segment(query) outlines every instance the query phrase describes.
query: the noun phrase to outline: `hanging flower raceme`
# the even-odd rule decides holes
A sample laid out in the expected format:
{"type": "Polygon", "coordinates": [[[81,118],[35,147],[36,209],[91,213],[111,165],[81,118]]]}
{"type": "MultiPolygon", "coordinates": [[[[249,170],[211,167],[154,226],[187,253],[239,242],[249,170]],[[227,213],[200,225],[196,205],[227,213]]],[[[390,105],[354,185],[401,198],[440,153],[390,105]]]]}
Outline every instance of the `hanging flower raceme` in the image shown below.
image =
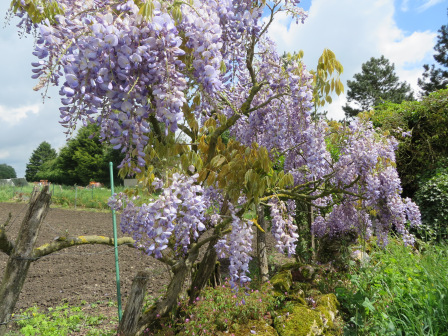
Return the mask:
{"type": "Polygon", "coordinates": [[[404,199],[400,197],[402,189],[397,171],[394,166],[395,158],[396,140],[392,138],[386,138],[375,131],[371,122],[357,118],[351,123],[345,138],[341,146],[338,161],[334,163],[335,174],[331,182],[339,187],[350,186],[344,189],[352,195],[346,195],[340,204],[334,205],[330,213],[325,216],[317,216],[313,224],[313,229],[316,234],[322,235],[327,234],[334,235],[353,230],[367,239],[373,233],[385,244],[388,232],[393,228],[402,236],[405,243],[410,244],[414,241],[407,228],[417,226],[421,224],[420,213],[416,204],[409,199],[404,199]]]}
{"type": "Polygon", "coordinates": [[[251,280],[247,274],[249,271],[249,262],[252,258],[250,255],[252,248],[253,230],[250,221],[242,219],[236,216],[234,206],[229,203],[229,210],[232,218],[231,225],[231,232],[219,240],[215,246],[217,253],[220,258],[223,258],[228,255],[230,263],[229,269],[230,277],[230,283],[232,287],[243,284],[251,280]]]}
{"type": "MultiPolygon", "coordinates": [[[[203,188],[196,184],[197,174],[190,177],[176,173],[169,179],[169,185],[163,189],[157,199],[137,207],[132,200],[127,199],[125,195],[119,195],[112,198],[109,204],[114,209],[122,208],[124,201],[126,205],[122,210],[121,219],[121,228],[123,232],[132,236],[138,247],[143,249],[148,254],[158,258],[162,258],[162,251],[171,246],[176,255],[182,255],[186,253],[190,244],[198,239],[201,233],[205,231],[205,212],[209,205],[209,201],[203,198],[203,188]]],[[[155,179],[154,186],[161,186],[161,180],[155,179]]]]}
{"type": "Polygon", "coordinates": [[[293,219],[289,213],[285,204],[282,200],[275,199],[268,203],[271,210],[272,223],[272,227],[271,232],[276,241],[276,247],[279,252],[283,253],[287,252],[288,256],[290,256],[295,253],[296,243],[298,237],[297,230],[297,226],[294,224],[293,219]]]}

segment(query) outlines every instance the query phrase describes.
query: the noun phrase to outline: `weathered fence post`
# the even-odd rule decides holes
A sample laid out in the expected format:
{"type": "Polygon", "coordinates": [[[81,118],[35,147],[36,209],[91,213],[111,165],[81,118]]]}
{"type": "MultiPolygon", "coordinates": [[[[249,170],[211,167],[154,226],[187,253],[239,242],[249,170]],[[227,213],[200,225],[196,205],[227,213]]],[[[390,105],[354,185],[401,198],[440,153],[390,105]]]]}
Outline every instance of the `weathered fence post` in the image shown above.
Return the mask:
{"type": "Polygon", "coordinates": [[[266,246],[266,229],[267,227],[264,215],[264,205],[257,205],[257,211],[258,223],[261,229],[262,228],[264,232],[258,229],[257,230],[257,251],[260,273],[260,279],[263,284],[269,280],[268,267],[267,253],[266,246]]]}
{"type": "Polygon", "coordinates": [[[23,220],[13,249],[8,260],[3,278],[0,288],[0,336],[4,335],[7,329],[7,324],[14,309],[27,275],[30,265],[33,260],[32,255],[37,236],[42,222],[48,212],[51,197],[48,186],[44,186],[40,193],[33,191],[27,212],[23,220]]]}
{"type": "Polygon", "coordinates": [[[132,336],[136,334],[138,326],[138,321],[141,316],[142,309],[146,290],[149,279],[149,271],[139,271],[133,280],[131,291],[123,316],[119,325],[118,331],[118,335],[123,336],[132,336]]]}
{"type": "Polygon", "coordinates": [[[74,207],[76,210],[77,204],[77,186],[75,183],[75,194],[74,207]]]}

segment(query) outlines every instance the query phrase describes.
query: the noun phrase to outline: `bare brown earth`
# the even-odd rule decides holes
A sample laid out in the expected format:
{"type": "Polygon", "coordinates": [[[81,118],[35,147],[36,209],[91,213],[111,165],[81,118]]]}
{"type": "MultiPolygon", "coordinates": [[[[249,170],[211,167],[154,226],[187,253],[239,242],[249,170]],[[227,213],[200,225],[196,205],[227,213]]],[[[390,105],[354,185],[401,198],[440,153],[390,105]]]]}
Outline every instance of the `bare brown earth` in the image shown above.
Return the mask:
{"type": "MultiPolygon", "coordinates": [[[[87,245],[68,248],[40,259],[32,263],[16,308],[17,312],[21,309],[36,305],[43,308],[56,306],[65,303],[72,305],[77,305],[84,301],[88,303],[116,301],[116,286],[114,248],[106,245],[87,245]]],[[[112,214],[109,212],[78,211],[51,208],[41,227],[36,247],[49,242],[58,237],[69,235],[92,235],[113,236],[112,214]]],[[[124,304],[130,291],[132,280],[137,271],[147,268],[152,269],[148,290],[149,295],[157,296],[162,293],[164,286],[169,282],[169,273],[166,267],[160,262],[143,254],[135,249],[127,246],[119,246],[119,257],[121,288],[124,304]]],[[[22,203],[0,203],[0,223],[5,222],[9,213],[14,217],[6,229],[9,237],[15,238],[28,204],[22,203]]],[[[0,282],[3,276],[8,256],[0,252],[0,282]]]]}

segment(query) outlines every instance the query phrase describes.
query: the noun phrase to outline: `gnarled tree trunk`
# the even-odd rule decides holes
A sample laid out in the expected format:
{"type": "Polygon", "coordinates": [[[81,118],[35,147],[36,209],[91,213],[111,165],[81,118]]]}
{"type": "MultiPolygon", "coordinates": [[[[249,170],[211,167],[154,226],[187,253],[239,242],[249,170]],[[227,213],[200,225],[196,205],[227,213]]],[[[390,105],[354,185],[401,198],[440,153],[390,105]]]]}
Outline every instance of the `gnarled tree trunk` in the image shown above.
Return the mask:
{"type": "Polygon", "coordinates": [[[210,279],[214,274],[217,260],[217,254],[214,246],[215,246],[219,238],[216,238],[210,241],[205,254],[202,260],[199,265],[198,269],[193,278],[190,290],[190,303],[192,303],[202,290],[207,284],[210,279]]]}
{"type": "MultiPolygon", "coordinates": [[[[142,332],[158,318],[166,315],[174,309],[177,305],[178,299],[182,291],[184,283],[198,256],[198,250],[193,251],[186,259],[182,259],[176,262],[172,267],[173,276],[167,289],[164,297],[160,300],[149,310],[143,313],[137,324],[137,335],[141,334],[142,332]]],[[[128,308],[126,306],[125,315],[128,308]]]]}

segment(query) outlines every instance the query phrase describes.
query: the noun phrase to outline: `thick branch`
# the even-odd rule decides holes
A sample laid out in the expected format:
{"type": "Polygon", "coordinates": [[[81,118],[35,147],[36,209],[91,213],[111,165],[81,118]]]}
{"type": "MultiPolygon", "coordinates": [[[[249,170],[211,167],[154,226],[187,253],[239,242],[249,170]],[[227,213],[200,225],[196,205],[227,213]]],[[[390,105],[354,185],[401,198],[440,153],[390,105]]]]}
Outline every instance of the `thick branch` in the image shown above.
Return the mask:
{"type": "Polygon", "coordinates": [[[249,72],[252,82],[253,85],[255,86],[257,83],[255,72],[253,66],[253,57],[254,59],[256,41],[255,34],[252,34],[251,38],[251,42],[247,52],[246,63],[247,68],[249,72]]]}
{"type": "Polygon", "coordinates": [[[211,136],[209,142],[209,146],[207,160],[206,164],[208,164],[212,160],[215,155],[217,142],[219,137],[220,136],[227,130],[235,124],[237,120],[242,116],[240,115],[234,114],[233,116],[229,118],[226,122],[215,130],[211,136]]]}
{"type": "Polygon", "coordinates": [[[162,143],[165,144],[165,138],[160,128],[159,122],[158,121],[154,115],[150,115],[149,117],[149,121],[150,121],[157,138],[161,144],[162,143]]]}
{"type": "Polygon", "coordinates": [[[249,109],[247,112],[248,113],[255,111],[264,107],[271,103],[274,100],[280,98],[286,94],[287,93],[282,93],[270,97],[264,102],[260,104],[259,105],[249,109]]]}
{"type": "Polygon", "coordinates": [[[209,237],[197,243],[193,244],[191,248],[190,249],[190,253],[194,252],[199,251],[200,248],[209,242],[217,238],[219,238],[225,235],[226,234],[231,232],[231,228],[228,228],[228,229],[221,231],[218,233],[216,233],[209,237]]]}
{"type": "MultiPolygon", "coordinates": [[[[95,244],[102,244],[107,245],[114,246],[114,239],[110,237],[91,235],[89,236],[67,237],[67,238],[54,241],[48,244],[43,245],[34,249],[33,254],[33,258],[39,258],[61,250],[70,247],[78,245],[95,244]]],[[[133,238],[128,237],[124,237],[117,240],[117,245],[129,244],[132,248],[135,242],[133,238]]]]}
{"type": "Polygon", "coordinates": [[[8,255],[10,255],[12,252],[14,248],[14,243],[8,239],[7,234],[6,236],[5,228],[9,223],[12,217],[11,213],[10,212],[8,218],[4,224],[0,225],[0,250],[8,255]]]}

